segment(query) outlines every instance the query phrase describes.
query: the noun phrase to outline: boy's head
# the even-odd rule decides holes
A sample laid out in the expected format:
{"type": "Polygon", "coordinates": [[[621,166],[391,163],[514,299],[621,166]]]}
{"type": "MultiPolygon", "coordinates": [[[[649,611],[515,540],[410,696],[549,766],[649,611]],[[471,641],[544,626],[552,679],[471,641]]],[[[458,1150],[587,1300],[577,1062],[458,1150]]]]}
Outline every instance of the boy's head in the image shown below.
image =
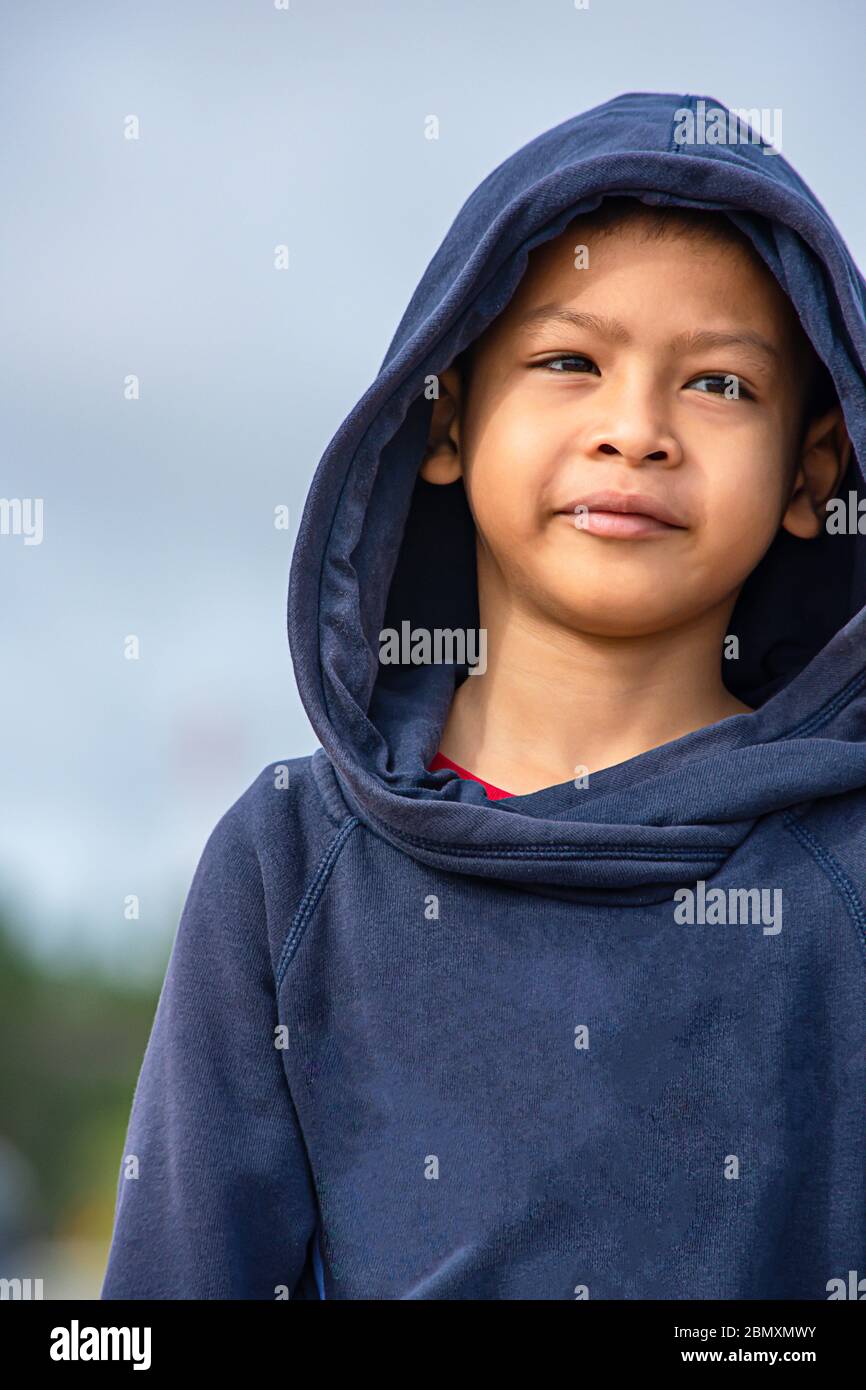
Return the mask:
{"type": "Polygon", "coordinates": [[[611,199],[530,254],[528,269],[507,308],[441,377],[421,476],[434,483],[451,483],[462,475],[478,535],[479,592],[536,611],[569,628],[601,636],[634,636],[661,631],[717,610],[726,622],[742,584],[767,550],[780,526],[799,538],[814,537],[823,525],[823,504],[835,493],[851,451],[832,384],[803,332],[795,310],[747,238],[723,215],[693,209],[651,208],[630,199],[611,199]],[[616,519],[623,498],[628,508],[659,513],[655,522],[616,519]]]}

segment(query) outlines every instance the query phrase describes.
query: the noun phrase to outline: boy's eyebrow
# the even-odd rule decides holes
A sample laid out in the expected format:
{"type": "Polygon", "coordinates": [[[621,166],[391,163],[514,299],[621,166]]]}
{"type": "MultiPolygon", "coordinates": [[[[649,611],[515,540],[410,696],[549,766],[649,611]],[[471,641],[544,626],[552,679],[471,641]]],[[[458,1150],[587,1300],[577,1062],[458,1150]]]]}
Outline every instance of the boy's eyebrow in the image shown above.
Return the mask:
{"type": "MultiPolygon", "coordinates": [[[[575,311],[554,303],[547,303],[529,312],[518,323],[519,328],[533,328],[552,323],[560,323],[579,330],[589,331],[615,342],[626,344],[632,340],[625,326],[615,319],[590,313],[575,311]]],[[[753,330],[743,329],[733,332],[710,330],[687,331],[673,338],[670,346],[675,351],[685,350],[696,351],[727,347],[745,348],[776,365],[780,359],[779,350],[767,339],[753,330]]]]}
{"type": "Polygon", "coordinates": [[[574,311],[555,303],[546,303],[527,313],[518,323],[518,328],[531,328],[550,323],[561,323],[579,330],[588,330],[617,342],[626,343],[630,342],[630,336],[624,325],[613,319],[585,312],[574,311]]]}
{"type": "Polygon", "coordinates": [[[673,340],[671,346],[676,350],[682,349],[697,351],[719,347],[737,347],[749,349],[774,363],[779,363],[781,355],[775,345],[754,330],[744,329],[733,332],[707,330],[683,333],[673,340]]]}

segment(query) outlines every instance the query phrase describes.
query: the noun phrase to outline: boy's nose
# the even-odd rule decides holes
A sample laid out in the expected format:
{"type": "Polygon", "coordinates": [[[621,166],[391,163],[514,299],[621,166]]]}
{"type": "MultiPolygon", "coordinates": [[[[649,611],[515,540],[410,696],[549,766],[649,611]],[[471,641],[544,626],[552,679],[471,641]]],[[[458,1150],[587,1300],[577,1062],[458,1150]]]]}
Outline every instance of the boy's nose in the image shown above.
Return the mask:
{"type": "Polygon", "coordinates": [[[639,447],[626,444],[620,439],[619,447],[609,442],[602,442],[594,452],[621,457],[626,461],[631,463],[654,462],[672,462],[672,455],[675,451],[670,447],[657,447],[642,453],[639,447]]]}
{"type": "Polygon", "coordinates": [[[630,463],[659,462],[673,467],[682,461],[682,448],[651,392],[627,393],[591,427],[586,446],[590,456],[618,456],[630,463]]]}

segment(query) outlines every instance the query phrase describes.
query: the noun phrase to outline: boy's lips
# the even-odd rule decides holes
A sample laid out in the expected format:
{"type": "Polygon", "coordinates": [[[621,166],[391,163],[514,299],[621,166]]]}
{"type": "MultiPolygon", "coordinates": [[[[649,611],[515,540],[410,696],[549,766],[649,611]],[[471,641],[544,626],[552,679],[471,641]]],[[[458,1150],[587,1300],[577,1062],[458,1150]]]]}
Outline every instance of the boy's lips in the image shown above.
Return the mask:
{"type": "Polygon", "coordinates": [[[560,510],[560,514],[570,516],[576,528],[601,536],[615,538],[637,538],[647,535],[668,533],[676,529],[686,529],[686,522],[672,508],[648,494],[598,491],[576,499],[560,510]]]}

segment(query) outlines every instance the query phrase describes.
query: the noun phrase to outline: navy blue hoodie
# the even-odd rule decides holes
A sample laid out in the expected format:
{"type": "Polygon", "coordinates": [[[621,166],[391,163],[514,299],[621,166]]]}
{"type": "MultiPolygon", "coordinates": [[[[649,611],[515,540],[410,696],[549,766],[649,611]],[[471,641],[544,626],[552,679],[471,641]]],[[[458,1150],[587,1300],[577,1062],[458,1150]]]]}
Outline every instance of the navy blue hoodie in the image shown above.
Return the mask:
{"type": "Polygon", "coordinates": [[[335,435],[316,471],[300,527],[290,578],[288,631],[299,691],[321,746],[313,756],[269,764],[219,822],[205,845],[180,922],[131,1109],[103,1298],[554,1299],[826,1299],[866,1271],[866,539],[854,526],[804,542],[782,531],[741,592],[728,630],[739,638],[740,659],[725,662],[725,684],[753,708],[572,783],[493,802],[475,781],[428,768],[463,666],[380,664],[379,633],[388,627],[468,629],[478,624],[473,531],[462,483],[436,488],[417,478],[432,408],[424,387],[506,306],[535,248],[608,194],[723,211],[749,237],[792,302],[839,395],[855,454],[839,492],[855,517],[866,445],[864,282],[826,212],[783,158],[757,144],[679,144],[677,111],[697,108],[695,97],[631,92],[549,130],[494,170],[464,204],[411,299],[376,379],[335,435]]]}

